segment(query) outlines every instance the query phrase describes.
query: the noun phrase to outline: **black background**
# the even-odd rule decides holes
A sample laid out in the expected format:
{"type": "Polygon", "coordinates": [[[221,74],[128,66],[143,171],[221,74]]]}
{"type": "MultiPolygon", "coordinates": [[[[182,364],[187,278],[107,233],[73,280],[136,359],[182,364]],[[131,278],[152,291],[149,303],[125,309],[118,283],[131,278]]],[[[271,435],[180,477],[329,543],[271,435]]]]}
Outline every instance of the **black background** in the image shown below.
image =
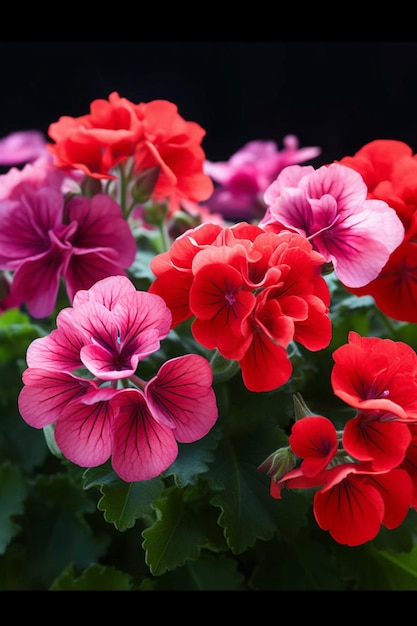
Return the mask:
{"type": "Polygon", "coordinates": [[[0,106],[0,137],[16,130],[36,128],[47,134],[49,124],[63,115],[79,116],[88,113],[90,102],[98,98],[106,98],[113,90],[134,102],[146,102],[158,98],[174,101],[185,120],[198,122],[207,132],[203,147],[209,160],[224,160],[249,141],[256,139],[272,139],[282,148],[282,137],[291,133],[298,136],[301,146],[320,146],[323,151],[317,162],[328,162],[354,152],[367,142],[377,138],[388,138],[406,141],[417,153],[417,42],[365,42],[245,41],[203,42],[184,41],[102,42],[0,41],[2,99],[0,106]]]}

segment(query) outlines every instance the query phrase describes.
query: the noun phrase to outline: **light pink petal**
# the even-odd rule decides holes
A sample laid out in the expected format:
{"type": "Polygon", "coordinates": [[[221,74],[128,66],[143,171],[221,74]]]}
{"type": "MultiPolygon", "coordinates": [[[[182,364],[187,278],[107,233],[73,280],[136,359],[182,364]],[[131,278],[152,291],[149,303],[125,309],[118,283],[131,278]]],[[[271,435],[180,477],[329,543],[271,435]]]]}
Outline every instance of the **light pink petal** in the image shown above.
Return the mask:
{"type": "Polygon", "coordinates": [[[304,236],[308,236],[311,232],[313,221],[313,216],[311,207],[304,193],[301,189],[291,188],[283,189],[278,200],[274,205],[270,207],[270,216],[280,223],[304,236]]]}
{"type": "Polygon", "coordinates": [[[404,227],[394,211],[383,202],[380,211],[365,211],[336,224],[333,228],[314,239],[316,246],[326,259],[332,261],[336,275],[343,284],[349,287],[361,287],[377,277],[387,261],[392,251],[402,242],[404,235],[404,227]]]}
{"type": "Polygon", "coordinates": [[[111,310],[119,298],[124,295],[136,292],[136,288],[127,276],[110,276],[97,282],[88,290],[81,290],[74,296],[73,305],[75,307],[80,305],[87,301],[92,300],[96,301],[102,304],[107,308],[111,310]]]}
{"type": "Polygon", "coordinates": [[[207,434],[216,422],[218,415],[215,394],[211,386],[213,377],[209,362],[204,357],[197,355],[185,355],[166,362],[162,365],[156,377],[147,384],[145,390],[145,395],[154,417],[159,423],[167,425],[174,429],[174,434],[177,441],[186,443],[198,440],[207,434]]]}
{"type": "Polygon", "coordinates": [[[270,208],[275,204],[281,193],[286,188],[297,188],[301,179],[309,175],[315,171],[313,166],[290,165],[282,170],[275,181],[266,189],[264,196],[264,203],[270,208]]]}
{"type": "Polygon", "coordinates": [[[53,372],[39,368],[29,368],[23,372],[22,380],[24,385],[18,397],[18,405],[21,416],[28,424],[36,428],[41,428],[58,420],[66,407],[70,406],[88,393],[90,389],[97,387],[93,381],[83,379],[64,372],[53,372]]]}
{"type": "Polygon", "coordinates": [[[42,155],[46,152],[46,139],[41,131],[33,130],[22,131],[14,132],[0,139],[0,165],[5,166],[16,165],[32,161],[42,155]]]}
{"type": "MultiPolygon", "coordinates": [[[[110,402],[104,400],[88,404],[81,402],[75,403],[64,409],[55,426],[54,434],[57,445],[65,457],[72,462],[82,467],[96,467],[106,462],[110,457],[112,450],[112,442],[113,408],[110,402]]],[[[116,390],[111,390],[116,394],[116,390]]]]}
{"type": "Polygon", "coordinates": [[[178,446],[171,428],[157,422],[153,417],[142,393],[135,389],[126,389],[119,391],[112,402],[118,412],[114,425],[113,434],[113,441],[112,464],[116,473],[126,482],[132,482],[151,479],[159,475],[169,467],[177,457],[178,451],[178,446]]]}
{"type": "Polygon", "coordinates": [[[325,165],[312,172],[308,177],[304,177],[299,186],[304,189],[308,197],[312,199],[316,199],[320,198],[324,195],[331,195],[337,202],[340,212],[346,211],[350,214],[356,212],[361,207],[367,196],[367,187],[361,175],[351,168],[338,164],[333,163],[329,166],[325,165]]]}

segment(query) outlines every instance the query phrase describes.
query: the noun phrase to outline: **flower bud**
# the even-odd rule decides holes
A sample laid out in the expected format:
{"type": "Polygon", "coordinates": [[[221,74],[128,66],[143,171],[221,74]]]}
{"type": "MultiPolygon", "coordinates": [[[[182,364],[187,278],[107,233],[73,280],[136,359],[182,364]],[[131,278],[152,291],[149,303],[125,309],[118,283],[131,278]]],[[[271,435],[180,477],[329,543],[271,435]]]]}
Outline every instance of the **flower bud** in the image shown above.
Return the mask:
{"type": "Polygon", "coordinates": [[[285,448],[281,448],[269,455],[266,460],[257,467],[258,471],[264,472],[273,480],[277,482],[288,472],[295,468],[297,459],[289,446],[285,448]]]}
{"type": "Polygon", "coordinates": [[[160,170],[160,166],[156,166],[142,171],[135,176],[134,183],[131,188],[132,199],[138,204],[143,204],[150,200],[159,176],[160,170]]]}
{"type": "Polygon", "coordinates": [[[298,420],[308,416],[317,416],[317,414],[310,410],[301,395],[298,393],[293,395],[293,399],[295,416],[295,420],[298,421],[298,420]]]}

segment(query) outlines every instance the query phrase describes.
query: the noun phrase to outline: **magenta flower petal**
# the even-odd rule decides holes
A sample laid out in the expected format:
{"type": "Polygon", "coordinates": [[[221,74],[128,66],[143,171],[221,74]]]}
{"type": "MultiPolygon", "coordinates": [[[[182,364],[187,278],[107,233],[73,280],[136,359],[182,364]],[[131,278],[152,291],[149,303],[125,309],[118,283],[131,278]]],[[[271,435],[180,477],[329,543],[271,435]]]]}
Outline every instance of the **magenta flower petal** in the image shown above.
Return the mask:
{"type": "MultiPolygon", "coordinates": [[[[82,467],[96,467],[106,462],[111,454],[111,434],[113,422],[113,408],[110,402],[105,400],[96,402],[92,404],[85,404],[82,400],[66,407],[63,411],[55,426],[54,434],[57,445],[66,458],[82,467]]],[[[113,395],[118,392],[110,389],[113,395]]]]}
{"type": "Polygon", "coordinates": [[[70,406],[97,386],[93,381],[80,378],[64,372],[53,372],[39,368],[32,367],[24,371],[22,378],[24,385],[18,397],[18,405],[21,416],[28,424],[36,428],[41,428],[58,420],[66,407],[70,406]]]}
{"type": "Polygon", "coordinates": [[[125,389],[119,391],[112,401],[113,406],[118,413],[114,423],[112,465],[117,474],[126,482],[131,482],[151,479],[159,475],[169,467],[177,457],[178,451],[178,446],[171,428],[157,422],[153,417],[143,394],[138,389],[125,389]]]}
{"type": "Polygon", "coordinates": [[[84,366],[80,357],[80,351],[85,339],[82,334],[78,330],[74,328],[68,319],[69,315],[69,309],[62,309],[57,318],[57,322],[58,328],[54,330],[48,335],[34,340],[27,349],[26,358],[27,363],[30,368],[36,367],[49,369],[59,371],[65,371],[70,372],[84,366]]]}
{"type": "Polygon", "coordinates": [[[80,290],[75,294],[73,302],[73,307],[77,307],[85,302],[92,300],[100,303],[110,310],[121,296],[129,294],[136,293],[136,288],[127,276],[120,276],[116,278],[113,276],[109,276],[96,283],[88,290],[80,290]]]}
{"type": "Polygon", "coordinates": [[[174,429],[173,432],[177,441],[187,443],[198,440],[207,434],[216,422],[218,415],[215,394],[211,386],[213,377],[209,362],[203,357],[199,355],[185,355],[166,362],[162,365],[156,377],[147,384],[145,390],[145,396],[156,420],[174,429]]]}
{"type": "Polygon", "coordinates": [[[40,131],[33,130],[22,131],[14,132],[0,139],[0,164],[3,166],[8,166],[21,164],[33,161],[40,156],[46,153],[46,139],[40,131]]]}
{"type": "Polygon", "coordinates": [[[88,301],[74,309],[71,315],[71,322],[91,339],[81,349],[80,355],[82,361],[89,371],[103,380],[115,380],[130,376],[135,372],[139,360],[158,350],[160,346],[160,339],[168,334],[170,328],[171,314],[161,297],[155,295],[137,291],[133,294],[121,297],[115,304],[111,311],[96,301],[88,301]]]}
{"type": "Polygon", "coordinates": [[[27,260],[14,274],[11,289],[11,295],[20,303],[26,303],[29,313],[36,318],[44,318],[53,313],[55,306],[61,278],[60,277],[62,269],[65,263],[65,258],[58,255],[48,253],[37,258],[27,260]]]}
{"type": "Polygon", "coordinates": [[[64,204],[62,194],[51,188],[46,188],[23,196],[19,200],[11,201],[6,200],[0,201],[0,267],[13,270],[17,268],[26,260],[38,256],[47,252],[51,245],[50,232],[56,230],[62,222],[63,208],[64,204]],[[18,214],[19,220],[15,219],[18,214]]]}
{"type": "Polygon", "coordinates": [[[73,197],[68,203],[66,208],[70,221],[76,221],[78,225],[77,231],[73,239],[74,254],[87,250],[91,251],[108,248],[116,253],[120,268],[129,268],[136,256],[137,246],[128,222],[124,219],[121,207],[114,199],[105,194],[98,194],[90,198],[81,196],[73,197]]]}

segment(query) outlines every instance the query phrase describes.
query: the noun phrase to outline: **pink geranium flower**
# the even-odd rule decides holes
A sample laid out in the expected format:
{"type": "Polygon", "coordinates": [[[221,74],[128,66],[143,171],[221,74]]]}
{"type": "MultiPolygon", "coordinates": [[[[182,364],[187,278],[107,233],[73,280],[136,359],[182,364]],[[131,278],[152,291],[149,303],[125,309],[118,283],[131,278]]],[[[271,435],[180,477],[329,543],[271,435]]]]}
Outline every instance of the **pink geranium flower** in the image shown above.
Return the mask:
{"type": "Polygon", "coordinates": [[[44,188],[21,194],[20,199],[0,201],[0,269],[14,271],[11,293],[19,305],[25,303],[31,315],[36,318],[45,317],[52,313],[55,306],[61,278],[65,279],[66,291],[71,302],[77,290],[90,288],[95,281],[111,275],[123,275],[133,262],[136,254],[136,243],[128,224],[123,218],[120,206],[109,195],[99,194],[91,198],[74,197],[65,204],[63,194],[54,188],[44,188]]]}
{"type": "Polygon", "coordinates": [[[255,140],[246,144],[226,161],[213,162],[206,159],[204,166],[205,171],[217,185],[212,195],[205,204],[209,207],[212,212],[222,214],[224,218],[232,221],[245,220],[250,221],[264,215],[265,207],[262,195],[279,173],[286,166],[307,161],[319,155],[322,150],[318,147],[311,147],[299,148],[299,142],[297,137],[293,135],[287,135],[283,140],[284,148],[280,151],[274,141],[255,140]]]}
{"type": "Polygon", "coordinates": [[[34,340],[27,350],[27,368],[23,374],[23,386],[18,399],[20,414],[29,425],[39,429],[54,423],[55,442],[66,458],[82,467],[93,467],[103,464],[111,457],[114,470],[126,482],[145,480],[155,477],[168,468],[178,455],[178,442],[190,443],[204,437],[216,422],[218,414],[212,382],[212,372],[209,362],[201,355],[189,354],[167,360],[149,382],[139,377],[137,371],[141,361],[160,347],[160,343],[168,334],[171,324],[171,313],[161,297],[145,292],[137,291],[127,277],[110,277],[97,282],[90,290],[78,292],[74,298],[74,306],[61,311],[57,318],[57,327],[50,335],[34,340]],[[85,377],[79,375],[82,367],[86,373],[85,377]]]}
{"type": "Polygon", "coordinates": [[[267,189],[264,197],[267,208],[266,214],[260,222],[261,226],[276,229],[291,229],[307,237],[328,263],[332,263],[336,275],[343,284],[349,287],[359,287],[365,285],[378,276],[391,254],[401,243],[404,237],[404,226],[395,211],[385,201],[367,198],[367,188],[360,174],[348,167],[338,164],[332,164],[315,170],[312,166],[300,166],[296,165],[287,167],[267,189]]]}
{"type": "Polygon", "coordinates": [[[46,137],[39,131],[33,130],[22,131],[14,132],[0,139],[0,165],[7,166],[16,165],[33,161],[47,152],[46,145],[46,137]]]}

